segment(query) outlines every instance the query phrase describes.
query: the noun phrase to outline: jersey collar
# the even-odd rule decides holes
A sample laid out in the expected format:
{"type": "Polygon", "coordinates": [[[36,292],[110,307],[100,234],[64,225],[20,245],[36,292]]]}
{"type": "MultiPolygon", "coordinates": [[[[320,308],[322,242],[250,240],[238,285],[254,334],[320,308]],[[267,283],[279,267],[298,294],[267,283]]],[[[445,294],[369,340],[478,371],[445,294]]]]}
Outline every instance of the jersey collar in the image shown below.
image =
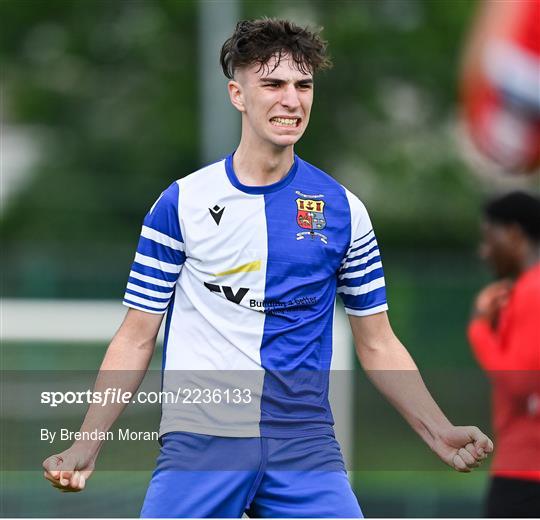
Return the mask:
{"type": "Polygon", "coordinates": [[[286,176],[277,182],[269,185],[261,186],[248,186],[241,183],[237,177],[233,167],[233,158],[234,152],[226,157],[225,162],[225,167],[228,178],[232,185],[241,191],[250,194],[265,194],[277,191],[289,185],[293,180],[297,172],[299,159],[295,153],[294,158],[294,162],[286,176]]]}

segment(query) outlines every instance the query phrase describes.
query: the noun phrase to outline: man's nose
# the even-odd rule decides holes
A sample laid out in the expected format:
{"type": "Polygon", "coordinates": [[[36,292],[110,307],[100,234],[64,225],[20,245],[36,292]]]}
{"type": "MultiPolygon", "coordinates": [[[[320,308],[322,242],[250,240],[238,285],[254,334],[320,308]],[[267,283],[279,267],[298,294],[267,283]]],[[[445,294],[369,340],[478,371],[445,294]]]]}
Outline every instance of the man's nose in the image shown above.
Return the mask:
{"type": "Polygon", "coordinates": [[[489,259],[490,255],[490,249],[489,245],[484,242],[482,242],[478,247],[478,248],[477,252],[479,257],[484,261],[489,259]]]}
{"type": "Polygon", "coordinates": [[[297,109],[300,105],[299,97],[295,86],[291,84],[286,84],[282,90],[281,103],[282,105],[290,109],[297,109]]]}

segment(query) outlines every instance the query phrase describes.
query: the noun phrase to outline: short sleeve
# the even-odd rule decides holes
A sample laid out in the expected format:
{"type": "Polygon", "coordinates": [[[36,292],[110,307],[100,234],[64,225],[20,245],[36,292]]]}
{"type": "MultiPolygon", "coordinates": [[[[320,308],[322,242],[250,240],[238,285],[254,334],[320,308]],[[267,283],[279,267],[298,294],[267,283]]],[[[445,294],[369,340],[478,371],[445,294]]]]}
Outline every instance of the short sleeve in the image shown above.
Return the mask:
{"type": "Polygon", "coordinates": [[[123,302],[126,306],[157,314],[162,314],[166,311],[174,291],[175,285],[186,257],[183,237],[181,231],[178,203],[179,197],[179,187],[176,181],[161,194],[144,219],[134,261],[130,271],[123,302]]]}
{"type": "Polygon", "coordinates": [[[343,301],[347,314],[361,316],[374,314],[388,310],[384,275],[380,253],[370,218],[364,205],[355,195],[346,190],[351,216],[351,235],[349,247],[343,259],[338,272],[337,291],[343,301]]]}

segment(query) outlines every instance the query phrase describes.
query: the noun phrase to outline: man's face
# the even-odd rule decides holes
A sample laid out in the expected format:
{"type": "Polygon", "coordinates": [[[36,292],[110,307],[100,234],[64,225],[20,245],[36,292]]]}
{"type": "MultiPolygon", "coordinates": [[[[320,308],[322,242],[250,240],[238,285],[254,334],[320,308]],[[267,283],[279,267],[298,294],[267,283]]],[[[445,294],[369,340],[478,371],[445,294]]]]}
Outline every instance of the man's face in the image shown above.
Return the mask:
{"type": "Polygon", "coordinates": [[[506,277],[511,276],[517,272],[517,267],[518,261],[517,257],[519,248],[517,242],[519,241],[514,227],[484,221],[481,228],[482,236],[479,251],[481,258],[487,262],[499,277],[506,277]]]}
{"type": "Polygon", "coordinates": [[[296,69],[293,63],[286,54],[275,69],[276,57],[272,58],[263,68],[258,63],[237,71],[235,81],[229,82],[229,90],[233,104],[236,108],[242,112],[243,135],[250,138],[254,137],[278,147],[287,147],[295,144],[303,134],[308,124],[310,112],[313,100],[313,76],[309,73],[304,73],[296,69]]]}

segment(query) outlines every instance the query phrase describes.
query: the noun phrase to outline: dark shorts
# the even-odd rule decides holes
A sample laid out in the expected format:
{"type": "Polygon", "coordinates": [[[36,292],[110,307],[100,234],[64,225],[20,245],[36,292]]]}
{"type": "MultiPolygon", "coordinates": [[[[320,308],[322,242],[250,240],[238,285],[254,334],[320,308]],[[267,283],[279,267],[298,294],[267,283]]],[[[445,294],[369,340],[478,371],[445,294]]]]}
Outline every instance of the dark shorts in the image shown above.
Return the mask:
{"type": "Polygon", "coordinates": [[[485,516],[489,518],[536,518],[540,517],[540,482],[529,481],[525,480],[499,477],[493,477],[491,481],[486,504],[485,516]]]}

